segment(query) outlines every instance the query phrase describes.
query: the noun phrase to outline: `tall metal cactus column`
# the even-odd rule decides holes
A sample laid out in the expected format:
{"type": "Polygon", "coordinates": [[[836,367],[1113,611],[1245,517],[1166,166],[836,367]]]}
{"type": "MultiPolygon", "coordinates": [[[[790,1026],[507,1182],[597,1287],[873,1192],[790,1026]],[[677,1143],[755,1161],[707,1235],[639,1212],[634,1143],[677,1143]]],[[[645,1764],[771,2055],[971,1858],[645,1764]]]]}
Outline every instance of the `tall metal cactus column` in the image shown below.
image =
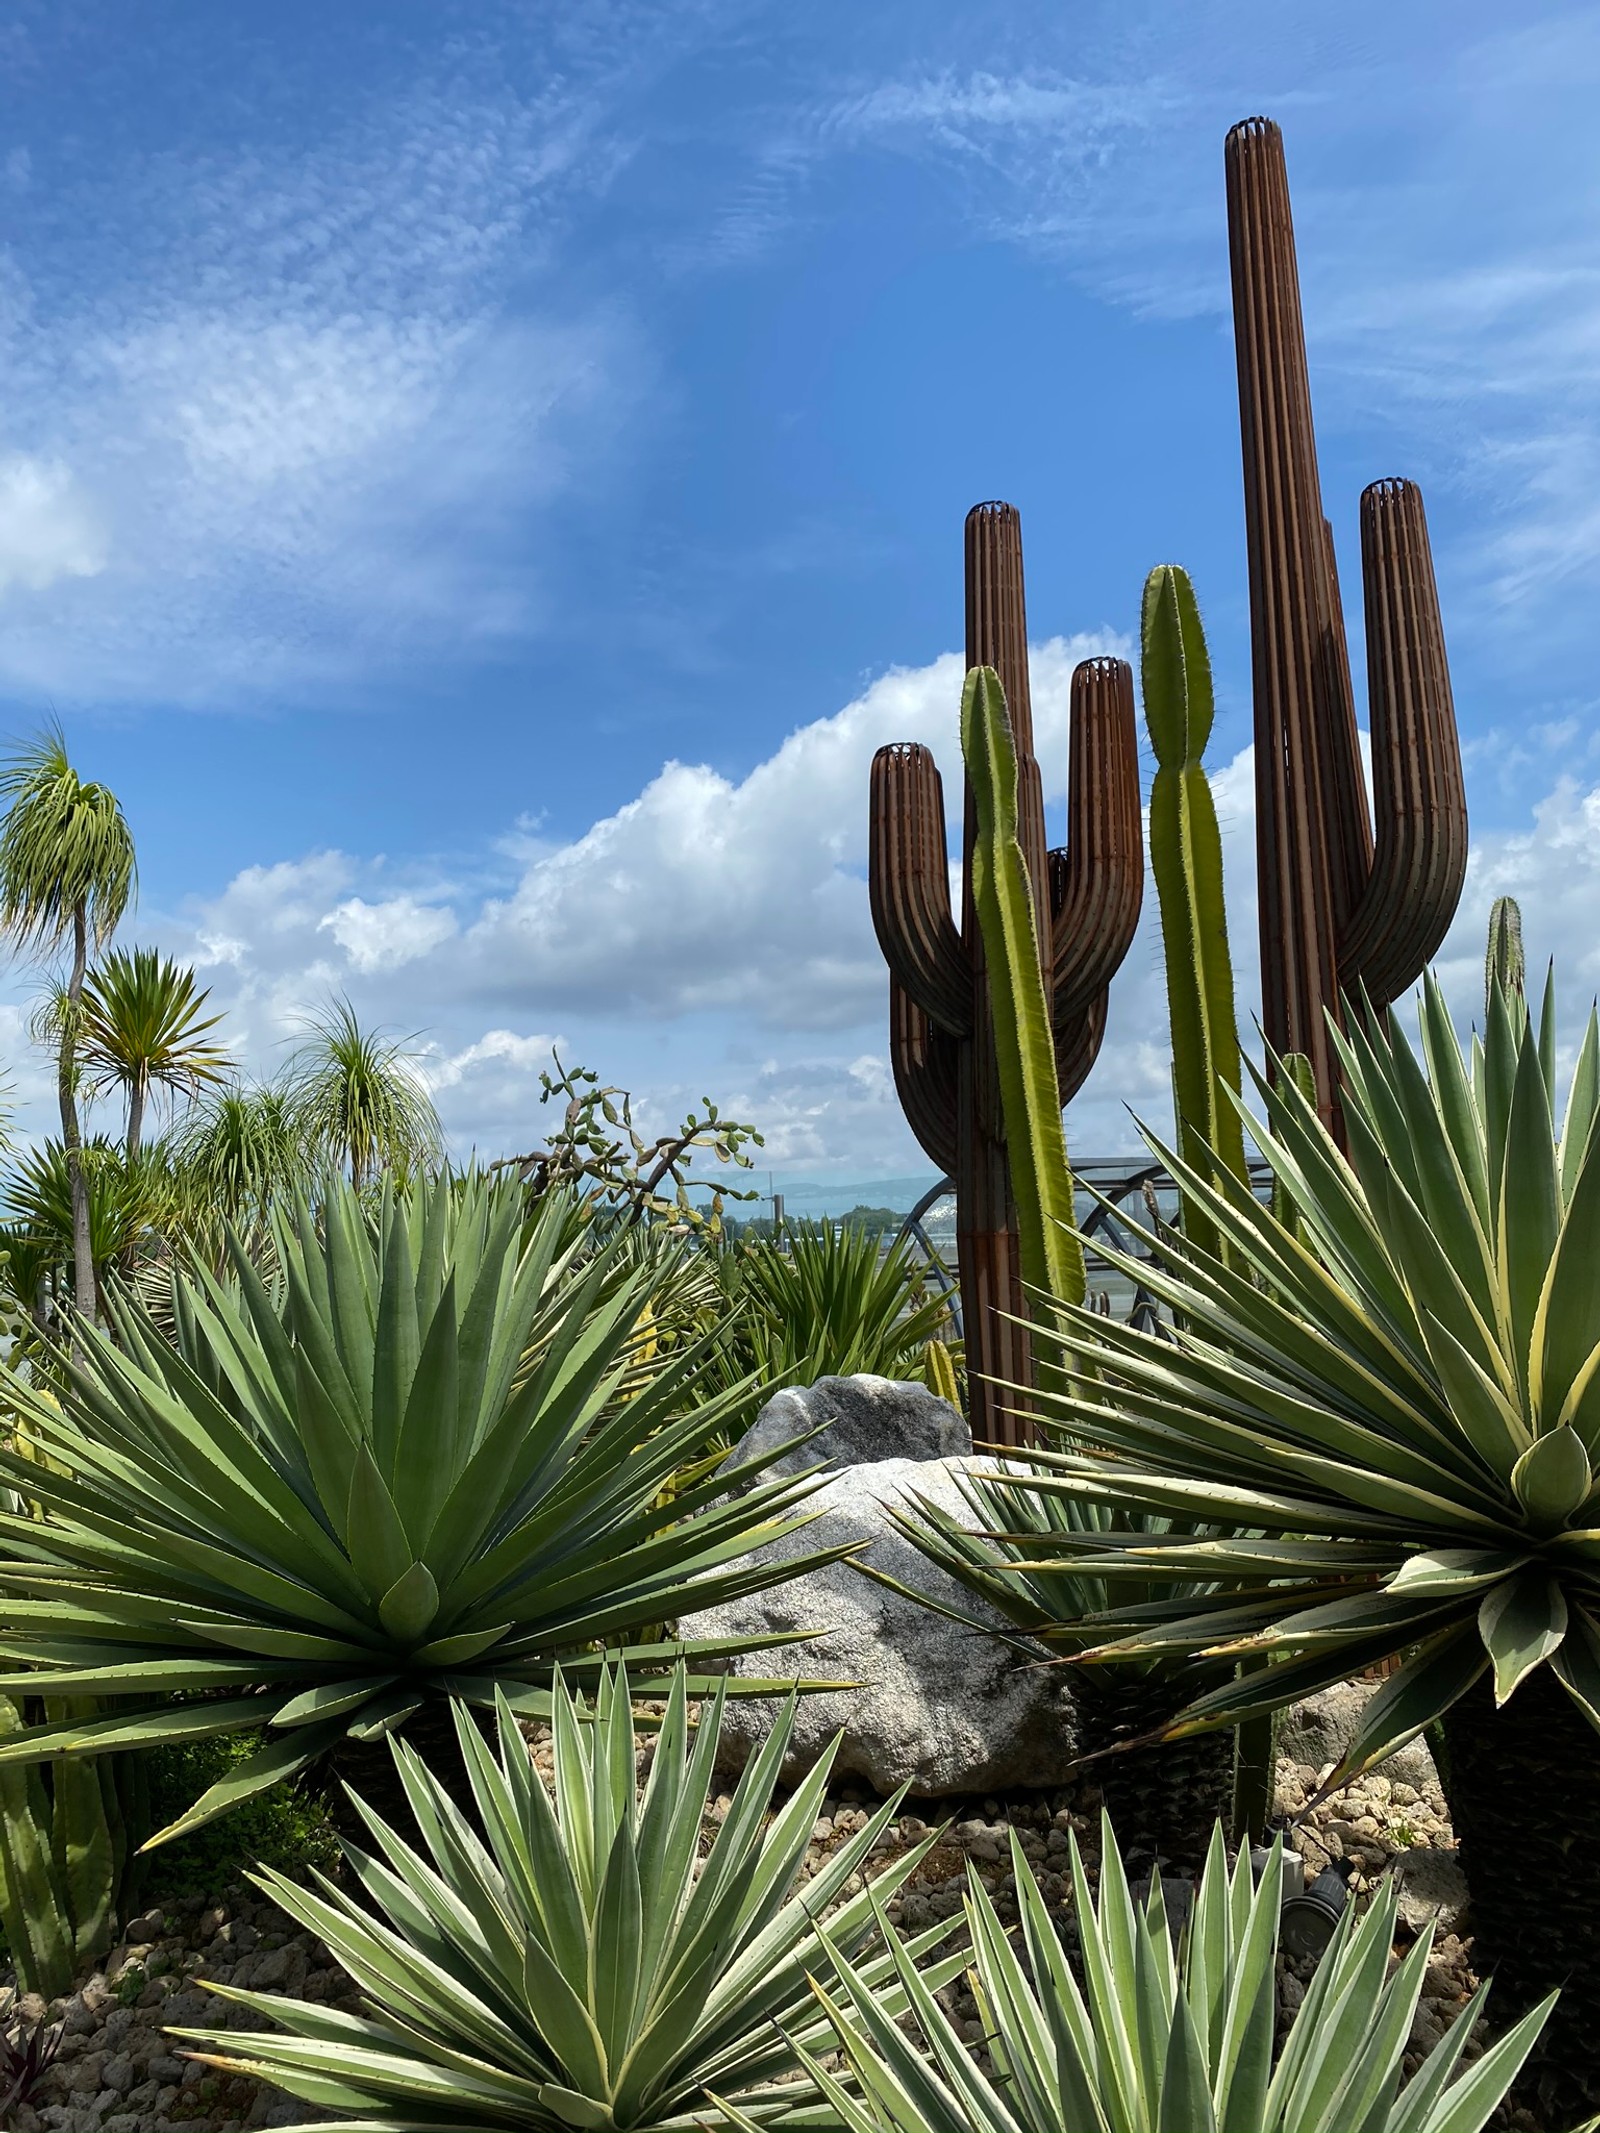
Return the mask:
{"type": "MultiPolygon", "coordinates": [[[[890,970],[890,1057],[907,1120],[930,1159],[956,1180],[958,1257],[966,1333],[970,1411],[975,1437],[1009,1444],[1023,1433],[1004,1387],[1032,1382],[1025,1319],[984,958],[970,887],[975,814],[971,792],[965,792],[962,913],[959,930],[952,915],[942,783],[930,752],[919,744],[896,744],[877,751],[871,781],[870,889],[874,926],[890,970]]],[[[990,665],[1001,675],[1018,750],[1020,839],[1034,889],[1063,1104],[1082,1086],[1104,1033],[1107,986],[1131,944],[1143,892],[1143,860],[1132,671],[1119,659],[1085,661],[1072,675],[1067,846],[1046,849],[1041,778],[1033,752],[1020,524],[1013,506],[992,502],[975,507],[966,520],[966,655],[968,667],[990,665]]]]}
{"type": "Polygon", "coordinates": [[[1408,480],[1382,480],[1363,491],[1360,515],[1376,838],[1363,777],[1332,537],[1322,509],[1282,133],[1272,121],[1254,117],[1231,129],[1225,151],[1252,622],[1261,958],[1265,1033],[1274,1050],[1311,1058],[1323,1117],[1338,1129],[1335,1064],[1324,1012],[1362,990],[1383,1008],[1413,984],[1445,936],[1459,897],[1466,864],[1467,823],[1459,744],[1421,495],[1408,480]]]}

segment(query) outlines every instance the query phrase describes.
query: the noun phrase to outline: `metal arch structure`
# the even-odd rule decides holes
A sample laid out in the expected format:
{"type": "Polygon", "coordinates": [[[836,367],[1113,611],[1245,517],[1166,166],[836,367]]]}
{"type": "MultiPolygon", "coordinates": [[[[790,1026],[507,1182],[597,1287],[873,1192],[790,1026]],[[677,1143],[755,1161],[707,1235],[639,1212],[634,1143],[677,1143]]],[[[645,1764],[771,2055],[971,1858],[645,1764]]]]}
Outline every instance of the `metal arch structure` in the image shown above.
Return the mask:
{"type": "Polygon", "coordinates": [[[1443,941],[1459,900],[1468,856],[1464,777],[1422,495],[1409,480],[1381,479],[1361,494],[1360,530],[1373,774],[1371,808],[1363,775],[1332,531],[1323,511],[1282,131],[1269,119],[1251,117],[1228,132],[1224,154],[1240,415],[1251,623],[1263,1032],[1275,1054],[1301,1053],[1313,1063],[1320,1114],[1342,1141],[1335,1052],[1327,1023],[1348,997],[1384,1010],[1412,986],[1443,941]]]}
{"type": "MultiPolygon", "coordinates": [[[[1179,1188],[1159,1162],[1128,1157],[1090,1158],[1074,1163],[1074,1185],[1095,1195],[1094,1203],[1080,1226],[1091,1287],[1095,1272],[1109,1273],[1109,1264],[1095,1249],[1095,1238],[1100,1237],[1125,1256],[1147,1258],[1131,1228],[1120,1218],[1120,1211],[1128,1200],[1169,1197],[1176,1202],[1179,1188]]],[[[926,1216],[937,1203],[956,1194],[955,1180],[947,1175],[925,1191],[902,1223],[897,1237],[918,1243],[950,1300],[958,1334],[961,1330],[959,1287],[926,1228],[926,1216]]],[[[1157,1301],[1147,1290],[1137,1287],[1128,1312],[1129,1324],[1155,1331],[1160,1323],[1157,1301]]],[[[1272,1171],[1265,1161],[1257,1157],[1248,1163],[1250,1185],[1258,1198],[1267,1198],[1272,1187],[1272,1171]]]]}

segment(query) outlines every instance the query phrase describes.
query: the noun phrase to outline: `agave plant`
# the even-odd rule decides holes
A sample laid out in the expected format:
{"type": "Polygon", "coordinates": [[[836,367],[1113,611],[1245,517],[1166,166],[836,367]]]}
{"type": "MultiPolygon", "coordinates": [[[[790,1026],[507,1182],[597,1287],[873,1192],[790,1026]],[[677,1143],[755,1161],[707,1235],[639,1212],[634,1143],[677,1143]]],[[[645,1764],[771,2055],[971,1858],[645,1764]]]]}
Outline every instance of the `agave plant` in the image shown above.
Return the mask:
{"type": "MultiPolygon", "coordinates": [[[[1083,1982],[1069,1968],[1055,1924],[1014,1834],[1012,1847],[1024,1956],[1015,1950],[981,1881],[970,1867],[966,1911],[972,1939],[972,1980],[992,2071],[981,2070],[907,1949],[885,1925],[898,1979],[925,2040],[915,2051],[876,1986],[835,1947],[836,1993],[817,1992],[854,2083],[849,2086],[807,2051],[808,2071],[849,2133],[1220,2133],[1478,2133],[1506,2094],[1550,2009],[1546,2001],[1468,2068],[1461,2062],[1488,1991],[1482,1986],[1406,2083],[1402,2068],[1431,1950],[1431,1928],[1387,1975],[1397,1907],[1392,1883],[1385,1883],[1362,1918],[1347,1910],[1276,2051],[1278,1938],[1283,1851],[1278,1840],[1256,1885],[1246,1855],[1230,1871],[1217,1830],[1185,1929],[1174,1932],[1157,1879],[1142,1902],[1134,1900],[1107,1820],[1097,1898],[1074,1837],[1071,1860],[1083,1982]]],[[[742,2111],[727,2108],[734,2125],[749,2124],[742,2111]]]]}
{"type": "MultiPolygon", "coordinates": [[[[1025,1447],[1007,1453],[1006,1470],[958,1477],[968,1514],[962,1519],[922,1496],[889,1515],[905,1537],[954,1582],[1015,1626],[1014,1644],[1022,1663],[1037,1663],[1040,1645],[1073,1656],[1086,1640],[1076,1624],[1107,1605],[1107,1588],[1061,1551],[1090,1535],[1169,1534],[1203,1541],[1222,1529],[1134,1513],[1030,1485],[1033,1476],[1049,1472],[1025,1447]]],[[[1226,1732],[1151,1744],[1150,1739],[1229,1664],[1204,1666],[1183,1655],[1163,1655],[1086,1675],[1078,1708],[1084,1753],[1101,1757],[1095,1768],[1104,1801],[1129,1855],[1156,1856],[1175,1867],[1199,1867],[1216,1821],[1228,1812],[1234,1777],[1234,1743],[1226,1732]]],[[[973,1613],[861,1564],[865,1574],[976,1630],[995,1635],[992,1613],[973,1613]]]]}
{"type": "Polygon", "coordinates": [[[765,1239],[723,1250],[717,1263],[729,1301],[740,1308],[733,1354],[739,1369],[753,1371],[765,1385],[810,1384],[823,1376],[868,1372],[891,1377],[923,1377],[928,1340],[948,1331],[950,1310],[942,1294],[931,1291],[928,1268],[909,1239],[895,1239],[885,1249],[878,1235],[846,1223],[826,1223],[793,1231],[781,1246],[765,1239]]]}
{"type": "MultiPolygon", "coordinates": [[[[555,1196],[529,1226],[518,1187],[445,1177],[368,1210],[349,1182],[330,1180],[316,1216],[304,1201],[276,1222],[277,1286],[269,1289],[237,1242],[229,1282],[200,1269],[174,1278],[171,1339],[131,1297],[115,1310],[115,1338],[80,1323],[81,1356],[60,1356],[60,1407],[14,1377],[4,1387],[44,1460],[0,1446],[0,1471],[37,1513],[0,1515],[0,1648],[19,1670],[0,1675],[0,1693],[106,1698],[116,1707],[88,1724],[39,1725],[0,1748],[0,1765],[264,1728],[262,1745],[161,1834],[168,1837],[299,1771],[347,1736],[367,1742],[456,1696],[487,1704],[501,1691],[524,1713],[547,1709],[552,1664],[597,1647],[627,1651],[631,1632],[783,1579],[838,1553],[754,1563],[750,1551],[805,1522],[791,1515],[808,1484],[780,1480],[723,1503],[713,1476],[664,1500],[663,1483],[717,1436],[730,1395],[694,1404],[704,1347],[663,1359],[642,1354],[636,1329],[653,1284],[603,1250],[575,1257],[573,1210],[555,1196]]],[[[744,1646],[684,1646],[709,1661],[744,1646]]]]}
{"type": "Polygon", "coordinates": [[[662,2133],[704,2125],[708,2090],[740,2097],[747,2123],[764,2124],[815,2098],[791,2080],[806,2054],[828,2049],[827,2025],[807,1982],[833,1951],[860,1960],[859,1981],[893,2022],[911,1997],[957,1975],[965,1957],[937,1957],[947,1921],[890,1954],[876,1940],[876,1910],[918,1867],[934,1836],[889,1861],[873,1882],[846,1893],[897,1816],[900,1796],[886,1802],[799,1887],[800,1872],[832,1766],[830,1750],[769,1820],[768,1805],[794,1722],[793,1698],[744,1774],[704,1859],[698,1857],[727,1685],[703,1709],[693,1738],[683,1669],[674,1674],[647,1785],[637,1793],[634,1726],[626,1674],[603,1673],[592,1715],[559,1683],[553,1703],[554,1800],[535,1771],[508,1701],[498,1701],[498,1755],[458,1705],[457,1730],[480,1829],[406,1743],[393,1743],[396,1765],[426,1850],[419,1850],[358,1801],[377,1850],[346,1847],[357,1887],[319,1875],[320,1894],[270,1872],[257,1885],[334,1952],[368,1997],[365,2017],[221,1986],[222,1995],[285,2026],[288,2036],[180,2031],[212,2066],[273,2081],[317,2106],[356,2116],[337,2126],[456,2133],[584,2127],[662,2133]],[[816,1920],[834,1903],[825,1946],[816,1920]]]}
{"type": "Polygon", "coordinates": [[[1329,1790],[1441,1719],[1449,1798],[1473,1887],[1479,1950],[1500,1966],[1503,1990],[1520,2004],[1570,1978],[1550,2049],[1570,2052],[1576,2099],[1600,2096],[1589,2042],[1600,2007],[1600,1935],[1586,1891],[1570,1867],[1571,1832],[1600,1816],[1600,1142],[1600,1028],[1590,1014],[1557,1137],[1552,989],[1536,1025],[1518,995],[1495,985],[1482,1044],[1466,1059],[1432,980],[1421,998],[1421,1060],[1396,1025],[1372,1021],[1340,1039],[1347,1159],[1290,1076],[1255,1080],[1267,1123],[1253,1129],[1293,1209],[1294,1225],[1231,1183],[1200,1175],[1152,1142],[1215,1223],[1231,1262],[1164,1235],[1143,1240],[1159,1264],[1138,1269],[1177,1321],[1171,1341],[1066,1310],[1061,1325],[1096,1371],[1049,1404],[1079,1448],[1038,1456],[1038,1487],[1176,1516],[1236,1520],[1239,1536],[1067,1536],[1061,1551],[1115,1595],[1157,1584],[1158,1597],[1107,1605],[1072,1630],[1088,1659],[1192,1655],[1256,1663],[1192,1701],[1174,1730],[1229,1724],[1397,1656],[1399,1668],[1371,1699],[1329,1790]]]}

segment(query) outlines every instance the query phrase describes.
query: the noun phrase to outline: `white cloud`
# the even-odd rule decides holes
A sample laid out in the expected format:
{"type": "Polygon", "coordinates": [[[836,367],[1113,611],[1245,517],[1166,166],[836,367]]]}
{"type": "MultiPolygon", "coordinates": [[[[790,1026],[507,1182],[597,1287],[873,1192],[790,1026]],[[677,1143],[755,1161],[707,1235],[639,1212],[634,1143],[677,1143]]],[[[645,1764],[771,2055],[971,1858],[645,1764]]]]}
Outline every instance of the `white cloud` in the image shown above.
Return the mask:
{"type": "Polygon", "coordinates": [[[0,454],[0,595],[14,585],[39,592],[59,579],[94,577],[106,568],[108,553],[106,530],[68,467],[58,460],[44,460],[21,453],[0,454]]]}
{"type": "MultiPolygon", "coordinates": [[[[839,714],[799,729],[740,782],[701,768],[669,764],[636,799],[567,844],[506,845],[486,833],[484,861],[517,869],[507,889],[488,898],[445,883],[433,866],[329,851],[241,871],[219,895],[178,916],[144,915],[138,933],[197,960],[243,1056],[260,1073],[278,1068],[310,1009],[342,990],[366,1022],[410,1034],[457,1150],[497,1154],[539,1146],[549,1131],[538,1079],[559,1054],[633,1090],[641,1132],[664,1132],[705,1095],[766,1133],[761,1169],[846,1180],[907,1176],[926,1167],[899,1112],[885,1056],[886,975],[871,932],[864,877],[867,771],[873,749],[888,739],[922,739],[942,760],[952,833],[960,788],[954,712],[961,662],[952,656],[882,676],[839,714]]],[[[1569,1008],[1600,985],[1600,784],[1566,779],[1515,828],[1476,834],[1461,911],[1438,965],[1463,1029],[1480,1007],[1483,930],[1494,895],[1522,899],[1531,964],[1553,953],[1569,1008]]],[[[1148,883],[1138,935],[1112,990],[1108,1034],[1095,1072],[1068,1112],[1069,1145],[1082,1156],[1137,1149],[1136,1117],[1166,1132],[1170,1107],[1169,1036],[1157,897],[1148,883]]],[[[1248,748],[1212,774],[1223,844],[1240,1025],[1249,1043],[1258,1007],[1252,755],[1248,748]]],[[[1101,635],[1039,645],[1032,652],[1038,752],[1052,799],[1064,786],[1068,681],[1076,657],[1108,646],[1101,635]]],[[[49,1077],[25,1067],[24,1123],[49,1130],[49,1077]]]]}
{"type": "Polygon", "coordinates": [[[338,121],[307,146],[108,162],[74,199],[69,250],[15,230],[0,269],[0,350],[8,385],[0,422],[0,592],[8,592],[0,682],[54,697],[218,703],[318,681],[367,680],[421,645],[524,633],[540,615],[539,567],[529,548],[529,512],[605,464],[644,383],[642,343],[625,307],[549,293],[550,234],[606,173],[591,151],[597,99],[572,83],[523,100],[506,85],[457,81],[343,105],[338,121]]]}
{"type": "Polygon", "coordinates": [[[423,956],[456,934],[458,926],[453,912],[447,908],[425,904],[408,894],[372,904],[357,896],[348,899],[318,921],[319,930],[330,932],[347,956],[353,969],[363,974],[396,969],[423,956]]]}
{"type": "MultiPolygon", "coordinates": [[[[959,756],[956,733],[962,665],[953,653],[924,668],[891,670],[835,716],[803,726],[737,783],[704,766],[669,763],[641,794],[574,842],[532,859],[511,896],[491,901],[466,933],[457,967],[497,999],[529,994],[560,1006],[668,1014],[734,1010],[767,1027],[813,1030],[854,1027],[876,1008],[882,969],[863,897],[869,765],[876,747],[895,739],[930,745],[952,784],[946,811],[959,840],[959,756]]],[[[1070,669],[1082,658],[1127,647],[1105,631],[1045,642],[1033,654],[1033,692],[1038,753],[1048,797],[1064,792],[1070,669]]]]}

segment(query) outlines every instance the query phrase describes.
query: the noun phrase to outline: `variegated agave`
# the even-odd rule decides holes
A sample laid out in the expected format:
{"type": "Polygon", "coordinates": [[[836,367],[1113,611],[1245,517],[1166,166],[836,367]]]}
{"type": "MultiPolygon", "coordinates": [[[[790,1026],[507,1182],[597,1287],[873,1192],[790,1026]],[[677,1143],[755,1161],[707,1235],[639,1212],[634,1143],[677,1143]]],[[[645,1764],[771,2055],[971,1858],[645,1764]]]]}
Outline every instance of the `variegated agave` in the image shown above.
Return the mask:
{"type": "Polygon", "coordinates": [[[1064,1307],[1059,1314],[1070,1386],[1040,1400],[1072,1448],[1036,1454],[1034,1488],[1063,1490],[1091,1503],[1235,1523],[1236,1537],[1063,1535],[1060,1554],[1105,1585],[1109,1603],[1061,1631],[1090,1662],[1163,1655],[1249,1663],[1190,1703],[1172,1731],[1237,1722],[1395,1657],[1399,1667],[1373,1697],[1328,1790],[1440,1719],[1450,1800],[1474,1889],[1480,1953],[1499,1962],[1507,1995],[1524,2005],[1558,1981],[1569,1987],[1549,2042],[1578,2083],[1564,2109],[1600,2103],[1591,2043],[1600,2008],[1600,1932],[1583,1878],[1572,1871],[1571,1834],[1600,1818],[1600,1140],[1600,1028],[1590,1014],[1557,1133],[1553,986],[1536,1022],[1517,993],[1493,987],[1483,1039],[1465,1058],[1435,981],[1422,993],[1420,1060],[1395,1021],[1360,1020],[1339,1042],[1347,1158],[1294,1083],[1255,1081],[1267,1120],[1253,1130],[1293,1211],[1282,1219],[1228,1179],[1207,1177],[1152,1142],[1224,1241],[1225,1258],[1165,1236],[1145,1239],[1157,1263],[1136,1268],[1175,1321],[1168,1340],[1064,1307]]]}
{"type": "Polygon", "coordinates": [[[1362,1917],[1348,1910],[1279,2043],[1277,1957],[1283,1853],[1279,1840],[1257,1885],[1245,1856],[1230,1871],[1217,1830],[1185,1929],[1174,1931],[1158,1881],[1142,1901],[1134,1899],[1107,1820],[1097,1893],[1073,1839],[1072,1865],[1081,1983],[1015,1835],[1011,1847],[1021,1919],[1019,1952],[977,1873],[969,1867],[970,1978],[990,2067],[984,2070],[889,1926],[896,1973],[924,2041],[918,2052],[873,1982],[835,1948],[835,1985],[817,1987],[848,2075],[834,2075],[808,2049],[809,2071],[848,2133],[1356,2133],[1478,2133],[1501,2102],[1550,2009],[1537,2008],[1470,2067],[1462,2061],[1487,1991],[1482,1986],[1406,2082],[1402,2069],[1432,1947],[1430,1929],[1391,1972],[1396,1896],[1386,1882],[1362,1917]]]}
{"type": "Polygon", "coordinates": [[[909,1992],[935,1989],[958,1973],[965,1958],[935,1952],[952,1928],[941,1922],[890,1955],[876,1938],[877,1909],[917,1868],[935,1836],[890,1859],[874,1881],[847,1894],[898,1814],[899,1798],[887,1801],[800,1886],[800,1874],[834,1758],[827,1752],[771,1818],[767,1809],[794,1723],[793,1698],[744,1774],[704,1859],[699,1853],[726,1689],[705,1705],[693,1740],[683,1671],[673,1680],[648,1781],[636,1791],[634,1725],[625,1675],[603,1674],[592,1715],[559,1685],[554,1700],[554,1798],[536,1772],[507,1701],[498,1703],[498,1755],[460,1707],[457,1722],[477,1827],[406,1743],[394,1743],[395,1763],[424,1842],[419,1850],[362,1805],[376,1852],[347,1847],[357,1888],[319,1876],[320,1894],[268,1872],[258,1883],[291,1916],[326,1942],[368,1996],[365,2017],[223,1986],[223,1995],[284,2025],[288,2036],[180,2031],[214,2067],[263,2077],[341,2116],[325,2133],[488,2133],[494,2128],[684,2133],[706,2122],[709,2090],[738,2097],[750,2123],[782,2118],[816,2096],[790,2078],[831,2040],[807,1976],[826,1967],[830,1948],[860,1963],[859,1982],[892,2021],[907,2010],[909,1992]],[[825,1944],[816,1922],[833,1904],[825,1944]]]}
{"type": "Polygon", "coordinates": [[[530,1223],[518,1186],[444,1177],[369,1208],[346,1182],[330,1181],[321,1203],[278,1215],[270,1284],[236,1241],[228,1280],[201,1268],[174,1281],[170,1338],[135,1300],[123,1301],[111,1332],[80,1325],[77,1356],[60,1355],[61,1405],[14,1375],[6,1383],[36,1457],[0,1447],[0,1469],[29,1508],[0,1514],[1,1693],[101,1701],[104,1716],[34,1727],[0,1746],[0,1766],[259,1729],[263,1745],[162,1834],[170,1836],[301,1770],[347,1736],[370,1741],[451,1697],[542,1712],[557,1659],[598,1671],[603,1651],[669,1664],[675,1649],[713,1661],[734,1646],[641,1647],[640,1632],[833,1557],[754,1562],[750,1551],[793,1527],[808,1484],[788,1478],[725,1501],[711,1472],[674,1491],[664,1486],[712,1447],[747,1387],[698,1398],[708,1343],[661,1355],[638,1331],[670,1270],[661,1260],[583,1245],[571,1205],[552,1195],[530,1223]]]}

